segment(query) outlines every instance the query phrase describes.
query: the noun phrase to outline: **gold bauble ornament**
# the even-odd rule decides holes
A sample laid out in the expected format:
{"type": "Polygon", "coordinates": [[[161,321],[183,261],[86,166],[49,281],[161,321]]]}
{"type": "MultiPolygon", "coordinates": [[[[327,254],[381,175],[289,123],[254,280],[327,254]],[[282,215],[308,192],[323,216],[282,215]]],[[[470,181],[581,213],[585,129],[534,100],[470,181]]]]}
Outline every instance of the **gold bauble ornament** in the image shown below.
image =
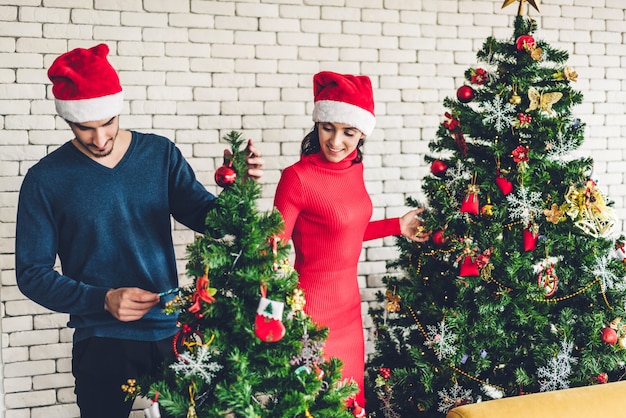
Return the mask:
{"type": "Polygon", "coordinates": [[[483,206],[480,210],[481,215],[485,217],[486,218],[491,218],[493,215],[493,206],[491,203],[489,195],[487,199],[487,204],[483,205],[483,206]]]}
{"type": "Polygon", "coordinates": [[[509,100],[510,103],[514,105],[518,105],[521,104],[522,100],[520,96],[516,94],[513,94],[509,100]]]}

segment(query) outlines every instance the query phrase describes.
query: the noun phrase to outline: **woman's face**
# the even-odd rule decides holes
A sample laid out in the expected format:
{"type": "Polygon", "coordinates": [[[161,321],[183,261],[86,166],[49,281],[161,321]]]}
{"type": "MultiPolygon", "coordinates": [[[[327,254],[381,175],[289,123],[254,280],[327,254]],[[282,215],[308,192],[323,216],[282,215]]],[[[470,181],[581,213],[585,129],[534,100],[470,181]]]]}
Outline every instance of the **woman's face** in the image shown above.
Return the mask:
{"type": "Polygon", "coordinates": [[[361,131],[351,126],[339,123],[324,122],[320,122],[318,127],[320,147],[323,154],[328,161],[333,162],[340,162],[353,152],[356,148],[361,138],[365,136],[361,131]]]}

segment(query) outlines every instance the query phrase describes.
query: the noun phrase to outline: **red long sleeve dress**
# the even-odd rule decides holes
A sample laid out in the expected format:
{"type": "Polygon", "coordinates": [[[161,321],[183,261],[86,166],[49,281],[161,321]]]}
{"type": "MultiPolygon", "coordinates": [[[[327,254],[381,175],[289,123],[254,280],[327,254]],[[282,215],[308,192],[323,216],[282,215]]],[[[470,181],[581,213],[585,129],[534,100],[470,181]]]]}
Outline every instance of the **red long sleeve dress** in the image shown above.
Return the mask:
{"type": "Polygon", "coordinates": [[[306,301],[305,310],[315,322],[329,327],[329,335],[324,348],[325,358],[336,357],[344,362],[343,379],[353,379],[358,383],[360,391],[356,398],[358,404],[364,406],[364,333],[362,323],[360,293],[357,280],[357,269],[363,241],[393,235],[400,235],[399,217],[370,222],[373,210],[372,203],[365,187],[363,175],[363,163],[352,163],[356,155],[356,151],[340,162],[330,162],[320,153],[304,156],[296,163],[284,170],[277,188],[274,204],[284,218],[285,228],[281,238],[285,240],[292,239],[295,252],[294,266],[299,274],[300,284],[305,293],[306,301]]]}

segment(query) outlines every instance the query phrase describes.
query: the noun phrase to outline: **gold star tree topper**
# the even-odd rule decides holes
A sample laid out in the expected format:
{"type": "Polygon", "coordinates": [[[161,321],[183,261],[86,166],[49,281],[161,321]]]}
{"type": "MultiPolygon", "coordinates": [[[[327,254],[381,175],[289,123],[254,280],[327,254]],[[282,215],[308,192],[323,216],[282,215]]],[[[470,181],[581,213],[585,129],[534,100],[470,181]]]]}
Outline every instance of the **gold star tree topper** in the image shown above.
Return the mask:
{"type": "Polygon", "coordinates": [[[537,12],[541,12],[539,10],[538,4],[538,0],[504,0],[504,2],[502,6],[502,8],[504,8],[510,5],[515,2],[519,2],[518,15],[519,16],[523,15],[524,11],[524,2],[527,2],[537,10],[537,12]]]}

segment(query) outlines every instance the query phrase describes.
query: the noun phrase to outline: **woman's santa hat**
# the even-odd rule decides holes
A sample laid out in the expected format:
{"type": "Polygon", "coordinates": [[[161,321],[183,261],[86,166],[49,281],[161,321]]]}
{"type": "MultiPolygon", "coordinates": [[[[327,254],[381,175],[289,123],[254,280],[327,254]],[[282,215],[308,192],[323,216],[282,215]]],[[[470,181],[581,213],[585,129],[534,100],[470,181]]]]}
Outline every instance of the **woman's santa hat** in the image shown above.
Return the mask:
{"type": "Polygon", "coordinates": [[[123,94],[118,75],[106,58],[110,48],[105,44],[99,44],[89,49],[77,48],[58,57],[49,68],[48,75],[53,84],[52,89],[58,114],[68,121],[78,123],[108,119],[120,114],[123,107],[123,94]]]}
{"type": "Polygon", "coordinates": [[[345,124],[358,129],[367,136],[374,130],[375,122],[373,93],[370,79],[366,76],[358,76],[324,71],[314,75],[314,99],[313,122],[331,122],[345,124]]]}

